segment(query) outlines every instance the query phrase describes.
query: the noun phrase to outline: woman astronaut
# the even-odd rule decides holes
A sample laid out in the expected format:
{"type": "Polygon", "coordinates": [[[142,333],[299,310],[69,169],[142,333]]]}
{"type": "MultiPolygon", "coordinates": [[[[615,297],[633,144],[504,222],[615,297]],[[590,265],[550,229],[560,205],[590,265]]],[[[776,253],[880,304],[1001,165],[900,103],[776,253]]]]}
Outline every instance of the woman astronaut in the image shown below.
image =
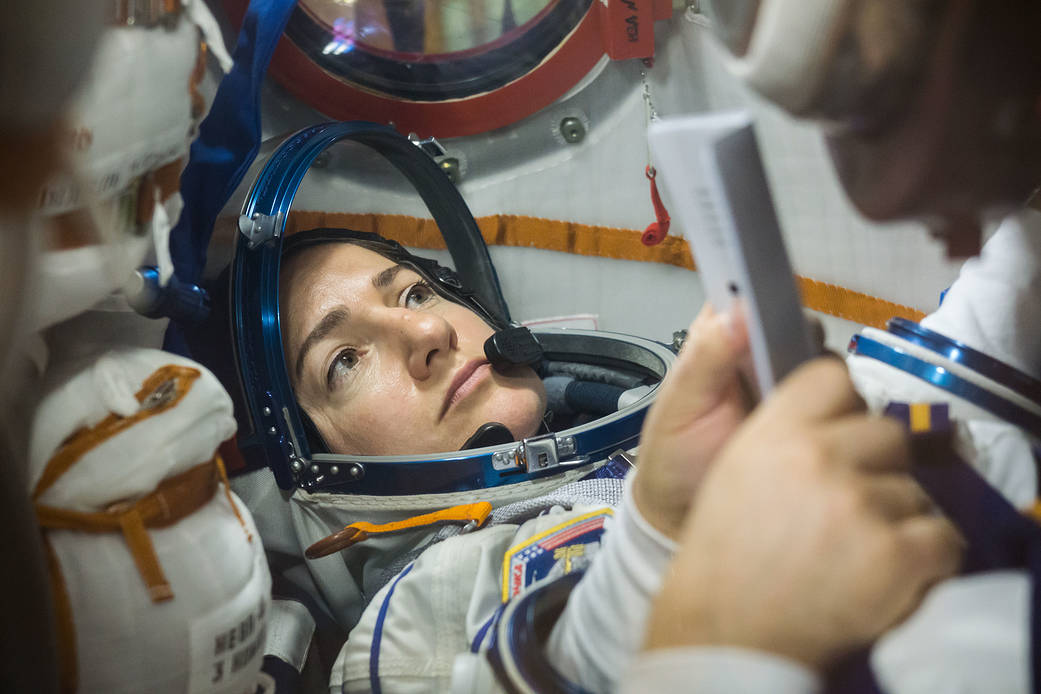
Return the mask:
{"type": "MultiPolygon", "coordinates": [[[[510,691],[604,690],[614,687],[641,640],[646,610],[671,556],[675,537],[707,468],[746,413],[737,373],[746,338],[725,316],[706,312],[693,327],[694,339],[679,357],[653,341],[581,331],[540,332],[536,340],[508,324],[495,300],[494,273],[468,272],[485,286],[471,293],[456,274],[380,238],[343,230],[319,229],[279,238],[289,203],[311,159],[329,142],[351,134],[386,154],[415,181],[446,186],[437,196],[417,185],[453,249],[452,233],[466,232],[468,214],[446,211],[459,196],[433,164],[411,144],[378,125],[339,124],[300,131],[269,159],[247,197],[231,273],[230,302],[241,389],[239,449],[258,470],[234,484],[253,512],[269,553],[308,557],[306,571],[286,570],[318,595],[349,636],[332,670],[331,691],[486,691],[498,685],[510,691]],[[644,426],[640,474],[622,479],[631,464],[622,450],[635,447],[651,400],[660,393],[663,402],[644,426]],[[276,482],[291,493],[288,504],[275,488],[276,482]],[[516,628],[536,623],[538,636],[516,628]],[[661,382],[671,363],[676,369],[664,387],[661,382]]],[[[921,586],[952,571],[958,545],[947,521],[923,515],[914,483],[901,472],[900,428],[865,416],[841,366],[827,361],[810,365],[764,421],[784,420],[808,386],[820,394],[812,421],[736,438],[733,466],[770,488],[786,461],[804,459],[800,436],[838,418],[861,434],[832,457],[845,462],[842,479],[817,468],[784,479],[791,492],[774,527],[780,531],[812,528],[801,536],[823,552],[830,532],[861,530],[864,550],[836,567],[879,574],[868,590],[874,609],[860,612],[822,636],[836,654],[875,636],[913,602],[921,586]],[[870,508],[893,496],[912,500],[903,513],[882,519],[833,501],[853,480],[870,508]],[[870,538],[898,536],[904,553],[880,556],[870,538]],[[930,527],[922,537],[900,531],[911,518],[930,527]]],[[[768,559],[752,551],[744,561],[753,574],[768,559]]],[[[473,258],[456,256],[461,272],[474,269],[473,258]]],[[[795,553],[797,565],[819,554],[795,553]]],[[[800,623],[820,624],[800,611],[800,623]]]]}
{"type": "MultiPolygon", "coordinates": [[[[491,363],[483,347],[495,331],[486,318],[460,303],[437,277],[446,271],[379,239],[351,239],[352,233],[336,230],[317,230],[289,236],[284,245],[280,291],[283,343],[297,401],[314,427],[311,440],[332,453],[362,455],[434,454],[551,434],[544,421],[547,403],[546,386],[529,364],[491,363]]],[[[621,484],[606,477],[573,484],[553,490],[552,500],[527,499],[496,509],[495,528],[437,545],[428,539],[404,554],[415,561],[395,586],[396,601],[375,599],[385,611],[382,627],[374,626],[367,612],[348,640],[360,649],[346,648],[334,669],[332,687],[368,689],[376,676],[385,687],[431,667],[430,654],[397,652],[389,638],[377,657],[384,665],[376,673],[369,645],[379,631],[426,634],[418,643],[439,643],[452,658],[441,660],[435,679],[422,687],[447,687],[455,657],[479,640],[471,630],[491,618],[506,589],[512,597],[536,577],[552,577],[587,567],[596,550],[610,507],[618,504],[621,484]],[[433,611],[428,621],[415,622],[416,599],[424,602],[446,589],[471,598],[426,606],[433,611]],[[506,556],[513,572],[526,574],[505,588],[497,572],[506,556]],[[543,556],[518,558],[533,553],[534,539],[554,547],[543,556]],[[556,505],[570,507],[567,513],[546,513],[524,524],[525,520],[556,505]]],[[[558,427],[574,418],[583,400],[573,392],[595,390],[604,402],[621,396],[622,388],[570,379],[567,387],[557,388],[558,427]]],[[[491,490],[475,490],[464,495],[477,503],[497,498],[491,490]]],[[[646,528],[636,545],[654,545],[659,535],[646,528]]],[[[331,538],[332,545],[312,552],[322,557],[343,544],[331,538]]],[[[637,591],[625,584],[608,587],[622,595],[637,591]]],[[[462,520],[479,525],[484,519],[463,514],[462,520]]],[[[444,506],[460,506],[456,500],[445,494],[444,506]]],[[[609,683],[607,679],[589,683],[599,689],[609,683]]],[[[344,549],[345,556],[366,548],[344,549]]],[[[466,680],[459,673],[452,679],[458,684],[466,680]]],[[[449,519],[437,517],[420,526],[449,519]]],[[[616,648],[632,650],[623,640],[616,648]]],[[[637,630],[621,629],[628,636],[637,630]]]]}

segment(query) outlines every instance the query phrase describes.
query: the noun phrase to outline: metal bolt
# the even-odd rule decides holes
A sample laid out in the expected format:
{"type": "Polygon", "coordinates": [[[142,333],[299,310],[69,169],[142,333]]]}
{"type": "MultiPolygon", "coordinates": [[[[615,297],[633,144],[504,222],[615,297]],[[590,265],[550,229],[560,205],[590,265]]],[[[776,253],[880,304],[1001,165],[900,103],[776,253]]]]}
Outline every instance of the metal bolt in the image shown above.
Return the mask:
{"type": "Polygon", "coordinates": [[[348,472],[349,472],[350,476],[355,478],[360,477],[362,471],[361,470],[360,466],[356,465],[351,465],[348,472]]]}
{"type": "Polygon", "coordinates": [[[672,343],[671,343],[673,350],[677,352],[681,349],[687,338],[688,334],[687,330],[674,331],[672,337],[672,343]]]}
{"type": "Polygon", "coordinates": [[[161,384],[142,401],[140,407],[143,410],[151,410],[167,404],[171,401],[176,394],[177,388],[177,384],[175,380],[171,378],[161,384]]]}
{"type": "Polygon", "coordinates": [[[565,141],[569,144],[577,144],[583,141],[586,134],[585,126],[579,118],[572,116],[563,118],[559,125],[560,131],[565,141]]]}
{"type": "Polygon", "coordinates": [[[276,427],[272,426],[268,430],[269,435],[275,435],[278,433],[276,427]]]}
{"type": "Polygon", "coordinates": [[[300,472],[303,466],[300,460],[293,460],[291,463],[291,467],[294,472],[300,472]]]}
{"type": "Polygon", "coordinates": [[[316,475],[320,473],[320,467],[317,465],[312,465],[310,469],[312,473],[316,475]]]}
{"type": "Polygon", "coordinates": [[[454,157],[446,157],[439,162],[439,166],[453,184],[458,184],[460,177],[460,164],[458,159],[454,157]]]}
{"type": "Polygon", "coordinates": [[[269,416],[273,413],[270,407],[265,406],[262,411],[263,415],[265,416],[269,416]]]}
{"type": "Polygon", "coordinates": [[[329,473],[334,476],[339,474],[339,467],[335,465],[334,465],[329,468],[329,473]]]}

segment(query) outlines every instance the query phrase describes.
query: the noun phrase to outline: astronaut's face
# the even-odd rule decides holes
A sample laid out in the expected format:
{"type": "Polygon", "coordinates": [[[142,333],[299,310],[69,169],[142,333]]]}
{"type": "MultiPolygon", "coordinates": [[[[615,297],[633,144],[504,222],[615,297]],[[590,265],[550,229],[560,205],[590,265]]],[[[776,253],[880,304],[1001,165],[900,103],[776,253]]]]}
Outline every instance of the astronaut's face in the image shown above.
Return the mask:
{"type": "Polygon", "coordinates": [[[283,345],[296,398],[334,453],[364,455],[404,455],[458,450],[477,429],[488,422],[500,422],[518,438],[536,434],[545,406],[545,392],[540,379],[530,368],[520,367],[506,374],[493,370],[484,355],[483,344],[494,330],[472,311],[438,296],[417,273],[365,248],[347,243],[334,243],[305,249],[283,264],[280,281],[280,311],[283,345]]]}

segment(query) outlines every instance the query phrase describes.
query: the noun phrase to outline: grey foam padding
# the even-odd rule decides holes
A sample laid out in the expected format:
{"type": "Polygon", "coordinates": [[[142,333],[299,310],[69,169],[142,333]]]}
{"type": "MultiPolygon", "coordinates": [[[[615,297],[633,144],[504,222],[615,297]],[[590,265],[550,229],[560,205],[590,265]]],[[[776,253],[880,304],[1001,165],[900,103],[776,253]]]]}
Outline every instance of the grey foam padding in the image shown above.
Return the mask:
{"type": "Polygon", "coordinates": [[[569,362],[546,361],[544,367],[551,376],[569,376],[578,380],[602,383],[617,386],[624,389],[630,389],[643,384],[644,378],[641,376],[601,366],[569,362]]]}

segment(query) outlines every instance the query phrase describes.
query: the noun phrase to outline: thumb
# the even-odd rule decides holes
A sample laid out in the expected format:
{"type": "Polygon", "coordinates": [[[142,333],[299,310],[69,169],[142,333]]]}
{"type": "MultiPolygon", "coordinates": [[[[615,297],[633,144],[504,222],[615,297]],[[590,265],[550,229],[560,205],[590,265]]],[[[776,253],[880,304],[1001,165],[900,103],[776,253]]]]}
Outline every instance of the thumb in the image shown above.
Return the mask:
{"type": "Polygon", "coordinates": [[[736,387],[740,364],[747,358],[748,348],[747,332],[742,319],[727,313],[717,313],[707,302],[690,327],[687,339],[672,369],[666,377],[650,417],[656,426],[684,427],[713,408],[736,387]]]}

